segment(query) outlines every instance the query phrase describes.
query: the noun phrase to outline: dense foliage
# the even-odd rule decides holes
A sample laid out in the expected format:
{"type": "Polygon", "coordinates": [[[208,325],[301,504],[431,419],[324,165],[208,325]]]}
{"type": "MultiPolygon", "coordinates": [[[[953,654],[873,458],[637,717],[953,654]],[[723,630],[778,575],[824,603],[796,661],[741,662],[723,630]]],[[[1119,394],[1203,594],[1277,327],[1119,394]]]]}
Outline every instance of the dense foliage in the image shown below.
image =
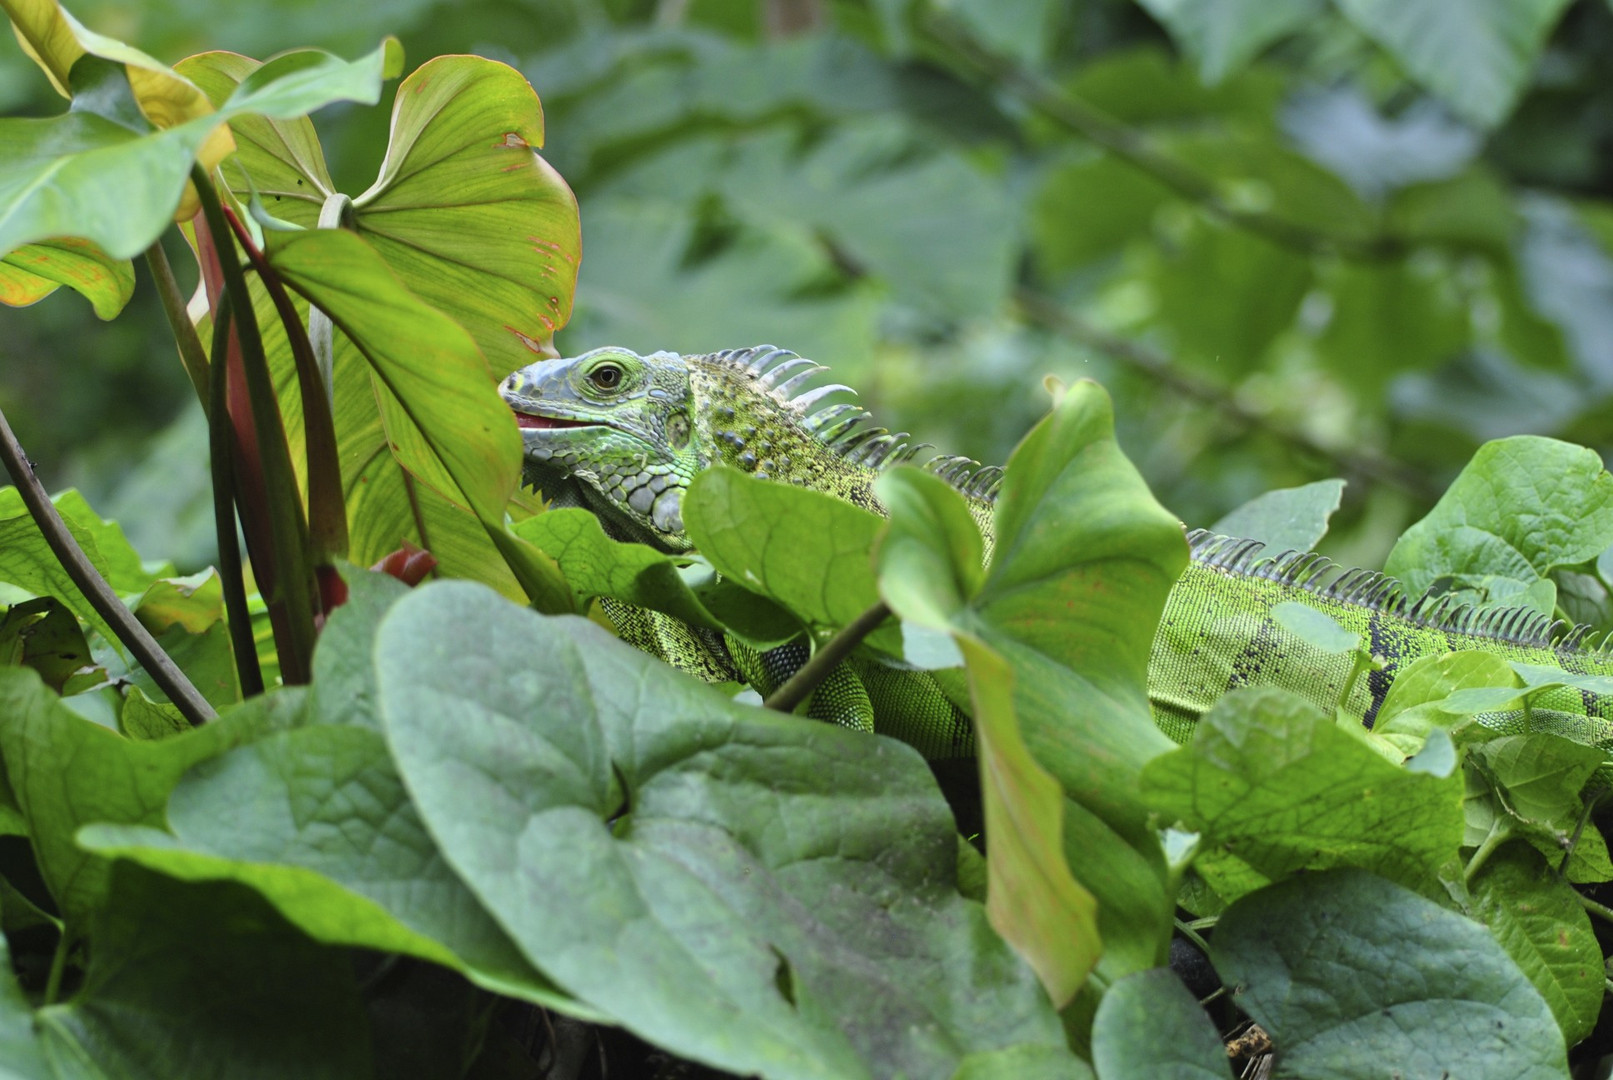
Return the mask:
{"type": "MultiPolygon", "coordinates": [[[[134,298],[139,255],[181,360],[137,397],[112,374],[150,339],[87,334],[64,296],[7,316],[75,381],[12,420],[34,456],[111,454],[143,426],[110,404],[198,402],[106,500],[64,491],[50,509],[2,423],[11,487],[0,498],[0,923],[12,968],[0,972],[0,1072],[16,1076],[571,1076],[702,1067],[767,1076],[1230,1076],[1225,1040],[1260,1025],[1245,1058],[1276,1048],[1276,1075],[1562,1076],[1613,1053],[1598,1025],[1607,984],[1596,931],[1613,871],[1596,808],[1609,780],[1610,723],[1542,708],[1554,693],[1609,694],[1613,681],[1470,654],[1429,655],[1401,672],[1371,731],[1341,701],[1331,714],[1270,685],[1228,693],[1177,747],[1149,715],[1147,657],[1167,594],[1188,559],[1179,517],[1286,546],[1324,542],[1343,496],[1341,553],[1380,553],[1411,588],[1613,628],[1613,481],[1594,452],[1538,435],[1606,441],[1605,235],[1596,61],[1613,19],[1602,3],[1523,0],[1453,15],[1442,0],[1086,3],[538,5],[519,20],[494,5],[369,4],[333,52],[197,53],[170,66],[83,28],[50,0],[0,0],[69,112],[0,121],[0,291],[28,304],[65,284],[109,320],[134,298]],[[684,503],[698,558],[612,541],[581,511],[546,511],[519,487],[519,435],[495,379],[557,347],[604,343],[690,351],[770,338],[819,358],[947,449],[1007,461],[991,560],[958,492],[915,468],[880,479],[889,521],[813,492],[710,469],[684,503]],[[798,637],[826,647],[882,602],[895,614],[858,646],[876,657],[954,671],[976,721],[979,791],[946,787],[908,746],[760,709],[630,649],[583,615],[608,595],[762,647],[798,637]],[[200,533],[150,492],[172,459],[193,465],[200,533]],[[391,28],[441,46],[451,26],[497,44],[408,67],[391,28]],[[308,113],[373,106],[404,71],[391,110],[353,111],[323,140],[308,113]],[[1191,991],[1165,964],[1214,967],[1191,991]],[[200,280],[189,311],[171,259],[200,280]],[[984,833],[960,839],[956,823],[978,809],[984,833]]],[[[271,52],[312,27],[267,7],[207,36],[175,3],[143,44],[271,52]]],[[[1304,607],[1278,614],[1290,631],[1371,671],[1373,645],[1304,607]]]]}

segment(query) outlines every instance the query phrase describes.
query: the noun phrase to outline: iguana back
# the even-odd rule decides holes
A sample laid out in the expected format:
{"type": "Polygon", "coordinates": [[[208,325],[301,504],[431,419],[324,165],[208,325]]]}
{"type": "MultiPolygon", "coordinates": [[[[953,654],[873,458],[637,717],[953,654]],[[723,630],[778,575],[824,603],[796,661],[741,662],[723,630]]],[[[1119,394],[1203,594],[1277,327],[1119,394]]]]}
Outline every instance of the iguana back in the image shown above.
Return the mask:
{"type": "MultiPolygon", "coordinates": [[[[766,346],[690,356],[602,348],[572,359],[537,363],[510,375],[501,388],[524,430],[527,480],[561,505],[586,505],[613,535],[679,553],[692,548],[680,516],[683,493],[700,470],[720,462],[761,477],[808,487],[883,514],[872,486],[881,469],[912,460],[921,447],[876,425],[857,405],[831,399],[851,392],[840,385],[808,387],[823,368],[784,350],[766,346]]],[[[1354,665],[1349,655],[1325,653],[1289,633],[1271,616],[1275,605],[1292,599],[1321,610],[1362,638],[1383,666],[1357,681],[1345,705],[1372,724],[1397,671],[1420,656],[1477,649],[1511,660],[1583,674],[1613,674],[1613,654],[1592,644],[1588,628],[1566,626],[1526,609],[1478,612],[1432,598],[1409,598],[1397,583],[1375,572],[1342,571],[1317,554],[1299,552],[1268,556],[1257,543],[1200,532],[1188,534],[1194,559],[1168,597],[1149,663],[1149,695],[1162,728],[1179,741],[1191,735],[1193,722],[1230,688],[1259,684],[1283,686],[1331,712],[1354,665]]],[[[855,727],[871,726],[912,743],[929,757],[964,756],[973,750],[962,680],[857,656],[816,694],[811,714],[855,727]]],[[[661,614],[606,601],[607,611],[631,643],[707,679],[741,679],[768,693],[806,659],[804,644],[761,654],[661,614]]],[[[963,458],[939,456],[923,464],[962,492],[990,550],[993,502],[1002,470],[963,458]]],[[[1546,710],[1602,718],[1613,715],[1613,701],[1593,693],[1555,691],[1539,704],[1546,710]]]]}

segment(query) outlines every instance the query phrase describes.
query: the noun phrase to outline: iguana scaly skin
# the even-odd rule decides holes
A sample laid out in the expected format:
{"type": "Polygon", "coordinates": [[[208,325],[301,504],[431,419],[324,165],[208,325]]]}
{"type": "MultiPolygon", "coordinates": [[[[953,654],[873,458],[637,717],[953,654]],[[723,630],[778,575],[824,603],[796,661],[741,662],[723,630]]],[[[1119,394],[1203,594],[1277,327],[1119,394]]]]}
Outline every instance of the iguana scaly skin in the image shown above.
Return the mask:
{"type": "MultiPolygon", "coordinates": [[[[500,388],[523,429],[526,480],[561,505],[586,505],[617,539],[645,542],[670,553],[691,550],[681,516],[682,496],[698,471],[716,463],[817,490],[882,514],[872,486],[882,468],[912,459],[919,447],[876,426],[856,405],[823,403],[848,387],[806,385],[824,368],[783,350],[765,346],[693,356],[602,348],[568,360],[538,362],[511,375],[500,388]]],[[[1590,645],[1588,627],[1568,627],[1527,609],[1473,611],[1433,599],[1410,599],[1397,582],[1373,572],[1340,570],[1323,557],[1303,552],[1267,557],[1258,543],[1199,532],[1188,534],[1194,559],[1170,593],[1151,653],[1147,686],[1157,721],[1178,742],[1188,738],[1195,720],[1229,689],[1258,684],[1281,686],[1332,712],[1353,668],[1352,656],[1324,653],[1284,630],[1270,615],[1274,606],[1290,599],[1319,609],[1362,638],[1383,667],[1358,680],[1343,705],[1372,724],[1398,669],[1421,656],[1478,649],[1510,660],[1583,674],[1613,674],[1613,653],[1590,645]]],[[[854,654],[815,694],[809,714],[856,727],[872,727],[910,742],[931,758],[965,756],[973,751],[963,680],[854,654]]],[[[806,646],[788,646],[760,655],[737,642],[653,612],[606,600],[605,607],[626,640],[708,680],[740,680],[768,694],[806,660],[806,646]]],[[[990,549],[993,501],[1002,470],[957,457],[937,457],[924,464],[963,493],[990,549]]],[[[1587,720],[1613,739],[1613,699],[1573,690],[1549,692],[1533,711],[1536,724],[1571,717],[1582,733],[1587,720]]]]}

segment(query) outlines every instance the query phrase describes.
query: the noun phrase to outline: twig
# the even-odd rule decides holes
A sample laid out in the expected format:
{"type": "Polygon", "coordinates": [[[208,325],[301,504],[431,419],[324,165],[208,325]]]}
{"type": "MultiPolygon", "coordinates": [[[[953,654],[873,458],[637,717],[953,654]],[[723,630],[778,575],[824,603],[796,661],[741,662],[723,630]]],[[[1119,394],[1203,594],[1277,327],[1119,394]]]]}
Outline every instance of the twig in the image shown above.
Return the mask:
{"type": "Polygon", "coordinates": [[[1590,914],[1608,923],[1613,925],[1613,910],[1608,907],[1581,894],[1576,891],[1575,894],[1581,906],[1590,914]]]}
{"type": "Polygon", "coordinates": [[[1269,434],[1281,440],[1330,461],[1347,472],[1385,483],[1420,497],[1432,498],[1440,494],[1425,477],[1401,462],[1373,452],[1344,449],[1323,444],[1299,428],[1243,405],[1228,390],[1179,368],[1164,355],[1148,347],[1105,332],[1066,310],[1049,296],[1021,286],[1014,295],[1026,318],[1068,339],[1135,368],[1183,396],[1208,404],[1240,425],[1269,434]]]}
{"type": "Polygon", "coordinates": [[[140,622],[133,615],[89,561],[46,493],[5,417],[0,410],[0,458],[46,542],[75,585],[191,725],[198,726],[214,718],[214,710],[140,622]]]}
{"type": "Polygon", "coordinates": [[[145,252],[146,262],[179,351],[180,357],[205,412],[209,410],[209,372],[207,356],[196,332],[166,253],[158,239],[145,252]]]}
{"type": "Polygon", "coordinates": [[[859,615],[819,649],[781,686],[774,691],[764,702],[765,707],[791,713],[829,673],[841,661],[855,648],[858,643],[881,624],[892,613],[887,605],[881,600],[859,615]]]}
{"type": "Polygon", "coordinates": [[[923,22],[923,37],[944,57],[1014,95],[1047,120],[1102,147],[1228,223],[1306,255],[1335,254],[1366,261],[1384,260],[1403,254],[1404,244],[1396,237],[1384,235],[1364,239],[1323,232],[1275,214],[1244,209],[1229,204],[1219,193],[1215,180],[1191,168],[1158,148],[1145,134],[1126,125],[1009,58],[986,49],[953,19],[932,12],[923,22]]]}

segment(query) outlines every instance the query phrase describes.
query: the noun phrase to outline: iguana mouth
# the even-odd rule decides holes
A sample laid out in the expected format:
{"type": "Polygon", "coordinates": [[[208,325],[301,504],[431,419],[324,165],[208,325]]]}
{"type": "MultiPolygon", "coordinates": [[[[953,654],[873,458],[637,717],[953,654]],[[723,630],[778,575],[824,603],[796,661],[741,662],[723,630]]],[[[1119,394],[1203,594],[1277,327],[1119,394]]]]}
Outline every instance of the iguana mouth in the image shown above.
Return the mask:
{"type": "Polygon", "coordinates": [[[519,428],[544,429],[552,429],[597,426],[594,422],[531,414],[516,411],[515,414],[519,428]]]}

